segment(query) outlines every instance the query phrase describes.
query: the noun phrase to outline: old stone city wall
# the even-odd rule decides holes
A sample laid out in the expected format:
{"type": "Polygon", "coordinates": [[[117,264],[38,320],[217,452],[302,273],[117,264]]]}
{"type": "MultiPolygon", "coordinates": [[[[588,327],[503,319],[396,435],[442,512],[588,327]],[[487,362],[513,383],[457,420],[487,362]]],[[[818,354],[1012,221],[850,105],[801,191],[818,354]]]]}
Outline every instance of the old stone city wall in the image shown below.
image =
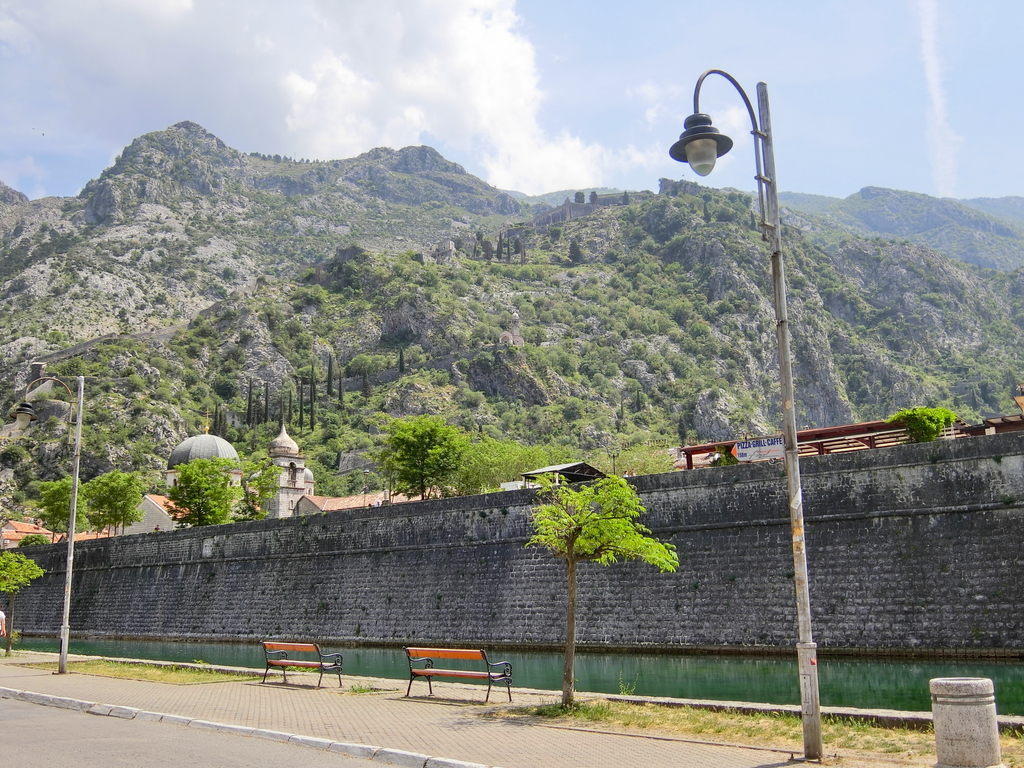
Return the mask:
{"type": "MultiPolygon", "coordinates": [[[[253,639],[275,637],[339,642],[551,646],[563,641],[565,587],[562,563],[524,545],[530,534],[530,490],[284,519],[113,538],[77,544],[71,625],[73,636],[253,639]]],[[[811,458],[802,461],[813,625],[819,648],[1019,655],[1024,651],[1024,505],[1024,432],[811,458]]],[[[642,563],[580,566],[579,643],[623,648],[792,647],[797,631],[785,478],[781,464],[759,464],[640,477],[634,481],[647,509],[643,522],[678,548],[680,570],[665,575],[642,563]]],[[[29,551],[49,572],[18,596],[17,624],[29,633],[55,634],[60,623],[65,548],[59,545],[29,551]]]]}

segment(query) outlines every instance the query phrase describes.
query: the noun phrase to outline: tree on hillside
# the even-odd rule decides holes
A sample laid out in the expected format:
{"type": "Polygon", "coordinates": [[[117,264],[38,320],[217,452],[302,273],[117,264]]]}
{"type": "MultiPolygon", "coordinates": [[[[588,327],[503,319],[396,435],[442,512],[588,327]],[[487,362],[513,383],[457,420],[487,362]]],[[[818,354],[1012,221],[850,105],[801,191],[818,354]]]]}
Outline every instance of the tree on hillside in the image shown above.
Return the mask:
{"type": "Polygon", "coordinates": [[[513,440],[499,440],[484,436],[472,443],[452,481],[457,495],[475,494],[498,488],[501,483],[520,479],[523,472],[561,462],[569,462],[572,457],[569,449],[543,446],[527,446],[513,440]]]}
{"type": "Polygon", "coordinates": [[[143,520],[144,513],[139,507],[146,489],[145,482],[135,473],[129,473],[113,470],[84,484],[83,493],[89,504],[88,521],[95,531],[112,527],[115,533],[119,525],[123,533],[125,526],[143,520]]]}
{"type": "MultiPolygon", "coordinates": [[[[69,523],[72,479],[67,477],[56,481],[43,482],[39,484],[40,499],[39,506],[39,517],[44,527],[55,533],[67,533],[69,523]]],[[[76,533],[87,530],[88,526],[86,500],[83,493],[83,486],[79,485],[76,513],[76,533]]]]}
{"type": "Polygon", "coordinates": [[[676,571],[678,559],[673,545],[660,542],[650,536],[650,531],[636,520],[645,511],[635,490],[620,477],[610,476],[597,482],[576,488],[566,484],[554,485],[548,477],[544,481],[533,514],[534,535],[525,546],[543,546],[554,556],[565,561],[567,578],[566,640],[563,673],[562,707],[571,707],[574,697],[574,668],[576,633],[577,563],[589,561],[607,565],[623,560],[640,559],[664,571],[676,571]]]}
{"type": "Polygon", "coordinates": [[[8,606],[6,622],[5,652],[7,656],[11,655],[13,628],[13,621],[15,597],[19,591],[33,580],[44,575],[45,571],[33,561],[22,554],[8,551],[0,554],[0,592],[8,594],[8,606]]]}
{"type": "Polygon", "coordinates": [[[436,490],[441,495],[448,491],[469,446],[467,435],[455,427],[448,425],[442,417],[425,416],[393,420],[388,428],[388,435],[384,446],[374,454],[374,459],[384,472],[393,476],[395,480],[395,490],[406,495],[418,494],[423,499],[436,490]]]}
{"type": "Polygon", "coordinates": [[[597,204],[598,200],[598,193],[594,190],[590,192],[589,200],[590,204],[597,204]]]}
{"type": "Polygon", "coordinates": [[[175,508],[173,514],[179,524],[190,527],[217,525],[229,522],[233,506],[241,494],[241,488],[231,486],[228,471],[236,467],[236,462],[222,458],[196,459],[177,467],[178,472],[176,484],[169,489],[167,494],[175,508]]]}
{"type": "Polygon", "coordinates": [[[576,191],[574,197],[574,202],[580,204],[585,203],[585,193],[581,191],[576,191]]]}
{"type": "Polygon", "coordinates": [[[570,261],[574,264],[580,264],[583,260],[583,253],[580,245],[579,238],[573,237],[570,242],[569,255],[570,261]]]}
{"type": "Polygon", "coordinates": [[[239,521],[263,519],[266,515],[266,507],[277,492],[280,486],[281,471],[268,457],[260,461],[247,461],[242,464],[241,494],[232,512],[232,519],[239,521]]]}

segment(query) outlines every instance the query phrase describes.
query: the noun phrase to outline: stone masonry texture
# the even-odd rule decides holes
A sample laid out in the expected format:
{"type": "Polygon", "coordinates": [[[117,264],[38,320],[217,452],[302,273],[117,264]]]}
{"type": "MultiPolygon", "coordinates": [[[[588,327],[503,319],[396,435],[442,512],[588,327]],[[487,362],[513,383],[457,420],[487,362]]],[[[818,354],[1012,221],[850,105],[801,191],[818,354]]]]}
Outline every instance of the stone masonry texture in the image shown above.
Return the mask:
{"type": "MultiPolygon", "coordinates": [[[[527,547],[533,492],[527,490],[89,541],[77,544],[71,622],[73,636],[260,640],[271,638],[363,643],[552,646],[564,642],[565,566],[542,550],[527,547]]],[[[802,467],[813,627],[820,648],[878,651],[1020,652],[1024,644],[1024,432],[803,459],[802,467]]],[[[640,477],[632,480],[647,510],[642,522],[679,549],[679,571],[664,574],[643,563],[582,564],[579,574],[579,645],[663,649],[715,646],[783,648],[796,642],[793,565],[783,465],[766,463],[640,477]]],[[[55,634],[59,628],[66,550],[62,544],[27,550],[48,572],[17,596],[17,623],[28,634],[55,634]]]]}

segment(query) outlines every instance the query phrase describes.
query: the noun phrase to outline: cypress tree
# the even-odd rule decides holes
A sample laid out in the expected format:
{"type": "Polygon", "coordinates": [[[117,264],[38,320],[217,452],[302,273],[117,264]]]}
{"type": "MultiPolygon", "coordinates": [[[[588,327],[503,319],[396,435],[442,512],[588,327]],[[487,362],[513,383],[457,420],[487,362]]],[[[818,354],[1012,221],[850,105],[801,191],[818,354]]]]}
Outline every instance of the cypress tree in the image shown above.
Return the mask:
{"type": "Polygon", "coordinates": [[[304,398],[305,382],[304,378],[300,378],[298,394],[299,415],[298,428],[300,435],[304,426],[304,398]]]}
{"type": "Polygon", "coordinates": [[[362,393],[364,398],[369,399],[372,393],[372,392],[368,376],[368,374],[364,372],[363,376],[362,385],[362,393]]]}
{"type": "Polygon", "coordinates": [[[269,382],[265,382],[264,391],[264,405],[262,423],[269,422],[270,413],[269,382]]]}
{"type": "Polygon", "coordinates": [[[339,376],[339,405],[343,413],[346,406],[345,401],[345,397],[346,393],[344,380],[339,376]]]}
{"type": "Polygon", "coordinates": [[[399,350],[398,369],[400,374],[404,373],[405,371],[404,352],[404,348],[400,348],[399,350]]]}
{"type": "Polygon", "coordinates": [[[246,422],[247,426],[252,427],[253,425],[253,381],[251,376],[248,381],[247,409],[246,416],[246,422]]]}
{"type": "Polygon", "coordinates": [[[333,395],[333,389],[332,391],[334,374],[334,360],[333,355],[328,354],[328,364],[326,382],[326,396],[329,400],[333,395]]]}

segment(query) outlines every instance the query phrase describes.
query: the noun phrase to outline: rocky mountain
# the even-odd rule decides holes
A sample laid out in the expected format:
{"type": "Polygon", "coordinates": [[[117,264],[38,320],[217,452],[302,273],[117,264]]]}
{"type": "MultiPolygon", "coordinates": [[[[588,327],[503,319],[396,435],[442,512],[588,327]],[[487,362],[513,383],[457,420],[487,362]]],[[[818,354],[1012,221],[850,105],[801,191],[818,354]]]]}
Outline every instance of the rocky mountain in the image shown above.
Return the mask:
{"type": "Polygon", "coordinates": [[[847,237],[880,237],[887,240],[904,241],[924,245],[948,256],[979,266],[1007,270],[1024,266],[1024,198],[965,201],[935,198],[926,195],[874,187],[867,187],[844,199],[794,193],[780,193],[780,203],[787,208],[786,223],[803,230],[811,241],[827,248],[847,237]]]}
{"type": "MultiPolygon", "coordinates": [[[[76,198],[32,200],[0,187],[0,391],[5,408],[15,404],[33,375],[87,376],[84,479],[111,468],[157,470],[176,442],[208,425],[249,454],[272,440],[282,410],[318,479],[319,492],[340,493],[366,481],[337,471],[365,466],[356,457],[375,444],[388,417],[438,413],[483,439],[514,440],[602,465],[611,450],[775,433],[780,418],[771,281],[766,252],[747,194],[664,180],[659,194],[639,192],[575,219],[534,228],[521,202],[473,177],[429,148],[377,149],[353,159],[319,163],[238,153],[194,123],[183,123],[138,139],[76,198]],[[518,322],[525,347],[497,343],[518,322]]],[[[901,194],[877,189],[842,211],[821,200],[816,211],[789,214],[784,232],[800,426],[821,426],[882,417],[912,405],[947,405],[969,420],[1016,409],[1009,395],[1024,365],[1018,334],[1024,321],[1024,270],[984,270],[908,240],[930,220],[925,212],[900,220],[901,194]],[[866,224],[912,235],[895,240],[855,235],[866,224]]],[[[47,394],[53,408],[29,434],[0,444],[0,506],[32,496],[35,482],[67,471],[68,409],[58,388],[47,394]]],[[[962,206],[937,209],[947,218],[979,228],[991,219],[962,206]]],[[[1014,243],[1012,226],[991,224],[992,242],[1014,243]]]]}

